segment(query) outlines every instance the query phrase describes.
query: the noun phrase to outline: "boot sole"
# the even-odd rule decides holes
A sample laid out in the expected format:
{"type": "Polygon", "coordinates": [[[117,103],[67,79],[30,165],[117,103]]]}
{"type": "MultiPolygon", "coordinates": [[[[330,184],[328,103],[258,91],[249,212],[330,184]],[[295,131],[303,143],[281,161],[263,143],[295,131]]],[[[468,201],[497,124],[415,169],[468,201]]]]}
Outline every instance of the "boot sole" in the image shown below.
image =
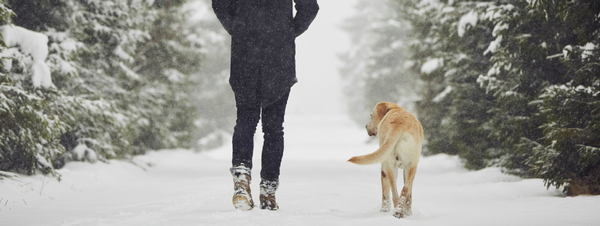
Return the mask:
{"type": "Polygon", "coordinates": [[[249,211],[253,209],[253,205],[252,205],[250,200],[245,196],[241,195],[236,195],[235,197],[234,195],[232,202],[235,208],[241,210],[245,211],[249,211]]]}

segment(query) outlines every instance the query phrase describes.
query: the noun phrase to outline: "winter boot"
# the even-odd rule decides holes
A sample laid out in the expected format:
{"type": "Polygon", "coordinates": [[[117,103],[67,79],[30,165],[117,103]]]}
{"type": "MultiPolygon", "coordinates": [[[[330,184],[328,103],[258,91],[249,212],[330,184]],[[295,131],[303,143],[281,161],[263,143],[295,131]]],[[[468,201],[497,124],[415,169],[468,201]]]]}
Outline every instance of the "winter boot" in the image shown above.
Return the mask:
{"type": "Polygon", "coordinates": [[[275,193],[277,189],[279,183],[278,181],[274,181],[262,180],[260,184],[260,197],[261,209],[265,209],[274,211],[279,209],[279,208],[276,202],[275,193]]]}
{"type": "Polygon", "coordinates": [[[235,208],[246,211],[253,210],[254,204],[252,199],[250,187],[251,179],[250,169],[244,166],[238,166],[236,167],[232,167],[230,170],[233,177],[234,185],[234,193],[233,197],[232,202],[235,208]]]}

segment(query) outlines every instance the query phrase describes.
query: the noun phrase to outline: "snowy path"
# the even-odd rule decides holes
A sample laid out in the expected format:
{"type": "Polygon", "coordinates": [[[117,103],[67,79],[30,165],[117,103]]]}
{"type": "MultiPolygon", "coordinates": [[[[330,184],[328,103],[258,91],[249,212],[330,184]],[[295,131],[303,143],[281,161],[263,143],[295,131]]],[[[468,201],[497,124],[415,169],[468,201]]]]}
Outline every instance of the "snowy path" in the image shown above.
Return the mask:
{"type": "MultiPolygon", "coordinates": [[[[380,196],[379,166],[359,166],[344,162],[351,156],[375,151],[376,143],[366,144],[367,137],[364,131],[344,117],[290,117],[286,121],[286,153],[283,164],[280,190],[277,196],[281,211],[271,212],[256,209],[248,212],[234,210],[231,204],[232,183],[229,171],[230,146],[206,153],[194,153],[182,150],[161,151],[134,158],[134,162],[113,161],[109,164],[72,163],[60,170],[62,182],[39,176],[0,180],[0,226],[43,225],[85,226],[106,225],[117,226],[154,225],[181,226],[196,225],[384,225],[553,225],[596,225],[600,220],[600,197],[562,197],[557,190],[545,190],[541,180],[525,180],[502,174],[499,169],[492,168],[474,172],[460,169],[457,158],[443,155],[423,158],[419,167],[414,187],[414,215],[402,220],[393,218],[390,213],[379,213],[380,196]]],[[[258,196],[258,166],[252,186],[254,195],[258,196]]],[[[260,166],[257,158],[254,165],[260,166]]]]}

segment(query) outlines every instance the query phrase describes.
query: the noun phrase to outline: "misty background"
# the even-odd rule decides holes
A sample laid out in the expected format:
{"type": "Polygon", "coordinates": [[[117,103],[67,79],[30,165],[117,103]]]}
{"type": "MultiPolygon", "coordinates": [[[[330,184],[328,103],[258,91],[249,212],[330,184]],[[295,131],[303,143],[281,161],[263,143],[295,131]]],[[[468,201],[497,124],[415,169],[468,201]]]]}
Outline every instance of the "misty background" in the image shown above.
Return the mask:
{"type": "MultiPolygon", "coordinates": [[[[543,178],[546,187],[560,187],[567,195],[600,194],[600,1],[506,0],[320,0],[321,10],[308,31],[297,39],[297,76],[300,82],[292,88],[287,113],[291,115],[332,115],[349,116],[360,128],[364,125],[373,106],[380,101],[396,102],[417,115],[425,129],[424,155],[446,154],[457,155],[465,168],[475,170],[499,166],[507,173],[527,178],[543,178]]],[[[208,0],[52,0],[1,0],[0,5],[0,22],[4,45],[0,47],[0,171],[28,174],[55,174],[56,170],[73,161],[95,162],[131,158],[151,150],[183,148],[192,151],[209,151],[229,142],[235,119],[235,106],[228,80],[230,38],[216,19],[208,0]]]]}

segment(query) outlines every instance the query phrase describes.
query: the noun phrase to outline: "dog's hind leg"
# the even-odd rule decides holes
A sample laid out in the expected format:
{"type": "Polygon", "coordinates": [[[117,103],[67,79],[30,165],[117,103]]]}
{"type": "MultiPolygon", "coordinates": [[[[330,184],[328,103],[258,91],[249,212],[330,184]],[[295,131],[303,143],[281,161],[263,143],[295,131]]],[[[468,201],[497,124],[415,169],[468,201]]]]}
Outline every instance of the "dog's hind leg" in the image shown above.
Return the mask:
{"type": "Polygon", "coordinates": [[[409,169],[404,171],[404,185],[400,197],[398,204],[395,210],[394,216],[398,218],[403,218],[412,215],[412,189],[414,180],[416,173],[416,165],[409,169]]]}

